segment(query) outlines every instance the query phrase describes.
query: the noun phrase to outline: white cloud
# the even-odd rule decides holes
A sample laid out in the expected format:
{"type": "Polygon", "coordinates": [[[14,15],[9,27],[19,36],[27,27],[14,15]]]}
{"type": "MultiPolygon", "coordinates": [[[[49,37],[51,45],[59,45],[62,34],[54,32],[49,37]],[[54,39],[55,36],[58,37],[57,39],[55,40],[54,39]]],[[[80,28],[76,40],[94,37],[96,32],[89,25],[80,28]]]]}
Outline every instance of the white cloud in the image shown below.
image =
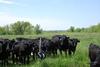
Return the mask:
{"type": "Polygon", "coordinates": [[[11,0],[0,0],[0,4],[3,4],[14,5],[22,7],[24,7],[29,6],[27,4],[23,3],[16,2],[11,0]]]}
{"type": "Polygon", "coordinates": [[[0,3],[7,4],[13,4],[14,2],[10,0],[0,0],[0,3]]]}

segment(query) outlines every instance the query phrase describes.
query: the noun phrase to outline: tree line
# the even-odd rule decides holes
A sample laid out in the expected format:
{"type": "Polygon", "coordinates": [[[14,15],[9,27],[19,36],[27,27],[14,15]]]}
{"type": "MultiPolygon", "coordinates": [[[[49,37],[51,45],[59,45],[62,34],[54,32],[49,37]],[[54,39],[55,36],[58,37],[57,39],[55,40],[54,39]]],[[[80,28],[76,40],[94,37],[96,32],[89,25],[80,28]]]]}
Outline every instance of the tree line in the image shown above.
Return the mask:
{"type": "Polygon", "coordinates": [[[24,21],[18,21],[14,23],[9,25],[1,26],[0,27],[0,35],[27,35],[28,34],[29,35],[34,34],[38,34],[42,33],[42,28],[41,30],[40,25],[36,24],[34,27],[31,23],[30,25],[30,22],[24,21]]]}
{"type": "Polygon", "coordinates": [[[93,25],[89,27],[85,28],[76,28],[73,26],[72,26],[66,31],[69,32],[91,32],[89,33],[94,32],[100,32],[100,23],[96,24],[98,25],[93,25]]]}
{"type": "MultiPolygon", "coordinates": [[[[0,27],[0,35],[28,35],[37,34],[41,34],[43,31],[41,27],[40,29],[40,25],[36,24],[34,27],[30,22],[24,21],[18,21],[9,25],[1,26],[0,27]]],[[[100,32],[100,23],[96,24],[98,25],[93,25],[87,28],[76,28],[73,26],[71,26],[68,30],[67,28],[67,32],[100,32]]]]}

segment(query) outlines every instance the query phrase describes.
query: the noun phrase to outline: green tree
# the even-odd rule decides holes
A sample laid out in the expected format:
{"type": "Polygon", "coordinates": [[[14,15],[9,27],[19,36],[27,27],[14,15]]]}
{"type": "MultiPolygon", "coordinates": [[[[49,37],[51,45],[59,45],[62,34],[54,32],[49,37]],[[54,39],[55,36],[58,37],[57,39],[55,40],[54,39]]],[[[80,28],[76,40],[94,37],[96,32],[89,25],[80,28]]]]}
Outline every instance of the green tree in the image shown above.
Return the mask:
{"type": "Polygon", "coordinates": [[[41,30],[40,25],[36,24],[36,26],[34,28],[34,32],[35,34],[39,34],[42,33],[42,28],[41,30]]]}
{"type": "Polygon", "coordinates": [[[12,33],[10,29],[10,27],[11,26],[8,25],[4,26],[4,28],[5,34],[9,35],[13,34],[12,33]]]}
{"type": "Polygon", "coordinates": [[[81,28],[81,32],[85,32],[86,30],[85,29],[87,28],[81,28]]]}
{"type": "Polygon", "coordinates": [[[69,29],[70,32],[74,32],[75,30],[74,26],[71,26],[69,29]]]}
{"type": "Polygon", "coordinates": [[[7,35],[11,34],[10,29],[8,25],[1,27],[0,28],[0,34],[2,35],[6,35],[7,33],[7,35]]]}
{"type": "Polygon", "coordinates": [[[34,26],[33,26],[28,22],[24,22],[23,24],[22,22],[22,30],[24,33],[25,34],[32,34],[32,33],[34,29],[33,30],[34,26]]]}
{"type": "Polygon", "coordinates": [[[21,21],[17,21],[17,22],[11,25],[11,32],[12,30],[13,34],[20,35],[27,34],[31,34],[33,31],[33,26],[28,22],[21,21]]]}
{"type": "Polygon", "coordinates": [[[6,34],[5,31],[4,27],[0,27],[0,35],[5,35],[6,34]]]}
{"type": "Polygon", "coordinates": [[[81,29],[80,28],[76,28],[75,31],[76,32],[81,32],[81,29]]]}
{"type": "Polygon", "coordinates": [[[100,32],[100,23],[98,23],[98,25],[96,27],[97,32],[100,32]]]}

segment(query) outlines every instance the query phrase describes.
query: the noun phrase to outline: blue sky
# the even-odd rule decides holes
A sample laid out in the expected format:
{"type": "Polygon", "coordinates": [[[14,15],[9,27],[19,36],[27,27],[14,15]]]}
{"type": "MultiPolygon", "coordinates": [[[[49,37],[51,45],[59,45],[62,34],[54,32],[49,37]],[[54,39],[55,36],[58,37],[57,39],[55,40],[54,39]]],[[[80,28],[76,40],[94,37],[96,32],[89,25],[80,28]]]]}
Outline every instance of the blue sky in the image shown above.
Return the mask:
{"type": "Polygon", "coordinates": [[[86,27],[100,23],[100,0],[0,0],[0,25],[4,25],[13,23],[19,20],[22,21],[28,21],[32,23],[30,24],[37,25],[35,24],[40,24],[43,29],[46,30],[65,30],[69,28],[70,26],[81,27],[86,27]]]}

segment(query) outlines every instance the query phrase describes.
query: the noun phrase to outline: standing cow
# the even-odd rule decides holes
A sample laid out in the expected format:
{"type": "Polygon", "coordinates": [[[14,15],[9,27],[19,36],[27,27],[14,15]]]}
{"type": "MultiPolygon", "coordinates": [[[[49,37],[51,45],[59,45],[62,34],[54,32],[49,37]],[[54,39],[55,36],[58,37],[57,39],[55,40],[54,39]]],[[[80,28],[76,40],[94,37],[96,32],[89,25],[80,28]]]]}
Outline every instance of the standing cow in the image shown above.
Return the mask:
{"type": "Polygon", "coordinates": [[[90,67],[100,67],[100,46],[98,46],[95,44],[91,43],[89,46],[89,53],[90,63],[90,67]]]}
{"type": "Polygon", "coordinates": [[[54,46],[54,54],[57,54],[57,50],[61,51],[60,52],[61,55],[63,50],[65,53],[66,55],[67,53],[68,48],[69,42],[68,44],[69,37],[65,35],[56,35],[52,37],[52,41],[54,45],[53,48],[54,46]]]}
{"type": "Polygon", "coordinates": [[[77,45],[80,41],[76,38],[71,38],[73,39],[69,39],[68,52],[70,56],[73,52],[74,55],[76,50],[77,45]]]}
{"type": "Polygon", "coordinates": [[[9,39],[0,39],[0,59],[2,63],[2,65],[5,65],[7,63],[8,65],[8,62],[9,52],[7,51],[9,47],[9,39]]]}
{"type": "Polygon", "coordinates": [[[29,58],[31,57],[29,57],[31,53],[31,51],[33,47],[32,44],[34,44],[29,41],[31,40],[21,40],[23,41],[19,41],[15,42],[12,49],[13,49],[13,56],[12,54],[13,63],[18,62],[25,64],[25,63],[29,63],[29,58]]]}

